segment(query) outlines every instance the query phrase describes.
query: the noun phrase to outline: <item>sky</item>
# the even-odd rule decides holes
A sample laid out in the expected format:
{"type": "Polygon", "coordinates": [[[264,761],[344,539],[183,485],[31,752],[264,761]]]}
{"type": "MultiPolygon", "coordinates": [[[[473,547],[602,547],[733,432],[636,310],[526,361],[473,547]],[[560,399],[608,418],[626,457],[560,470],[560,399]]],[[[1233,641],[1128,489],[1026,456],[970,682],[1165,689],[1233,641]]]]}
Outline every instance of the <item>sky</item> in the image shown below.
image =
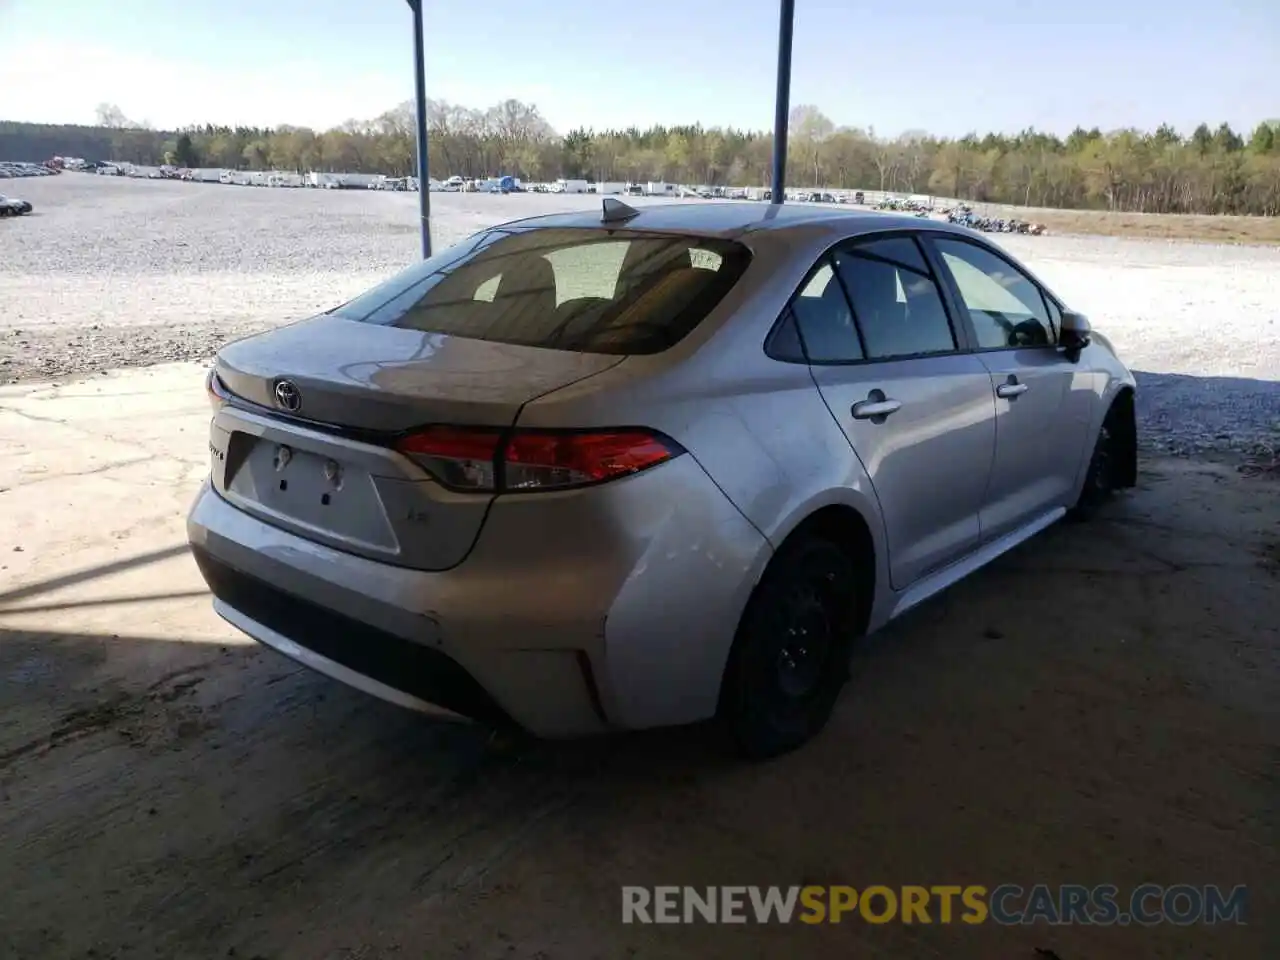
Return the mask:
{"type": "MultiPolygon", "coordinates": [[[[1280,0],[910,0],[796,0],[791,104],[814,103],[837,124],[874,129],[881,137],[921,130],[944,136],[1032,127],[1064,135],[1077,125],[1153,129],[1165,121],[1186,133],[1202,121],[1247,131],[1262,120],[1280,117],[1280,0]]],[[[130,118],[164,129],[205,122],[270,126],[286,123],[323,129],[350,119],[370,119],[413,96],[412,18],[405,0],[0,0],[0,120],[92,124],[98,103],[114,103],[130,118]]],[[[694,123],[755,129],[772,128],[778,21],[777,0],[565,0],[549,3],[424,0],[428,97],[485,108],[511,96],[535,104],[556,130],[694,123]]]]}

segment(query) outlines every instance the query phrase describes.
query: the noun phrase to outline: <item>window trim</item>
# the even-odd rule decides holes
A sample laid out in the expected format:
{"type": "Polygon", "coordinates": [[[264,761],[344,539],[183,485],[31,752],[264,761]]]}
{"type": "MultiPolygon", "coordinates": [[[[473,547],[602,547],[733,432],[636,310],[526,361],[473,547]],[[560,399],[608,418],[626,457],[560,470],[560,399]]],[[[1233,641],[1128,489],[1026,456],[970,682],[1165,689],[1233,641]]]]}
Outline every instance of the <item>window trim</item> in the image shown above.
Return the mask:
{"type": "MultiPolygon", "coordinates": [[[[778,362],[805,364],[812,367],[846,367],[955,356],[972,352],[975,343],[966,313],[959,315],[950,287],[939,273],[939,265],[930,245],[924,242],[924,236],[928,231],[913,227],[891,229],[838,238],[822,251],[788,298],[764,341],[765,355],[778,362]],[[850,298],[847,287],[833,258],[838,251],[867,243],[896,238],[904,238],[915,242],[929,271],[928,276],[938,292],[951,330],[955,346],[950,350],[882,357],[866,357],[865,337],[850,298]],[[802,329],[798,321],[794,320],[797,336],[806,357],[801,362],[778,355],[770,350],[777,330],[785,322],[795,300],[824,265],[830,266],[845,298],[863,354],[863,358],[844,360],[810,360],[802,329]]],[[[912,269],[880,257],[873,258],[906,269],[912,269]]]]}
{"type": "Polygon", "coordinates": [[[967,352],[979,354],[1027,350],[1056,352],[1060,350],[1060,333],[1052,319],[1048,305],[1051,301],[1061,313],[1066,309],[1059,300],[1048,292],[1044,285],[1027,271],[993,246],[981,240],[948,231],[921,231],[920,241],[943,274],[944,280],[965,324],[971,346],[967,352]],[[940,239],[965,244],[987,252],[1023,277],[1040,295],[1045,312],[1045,317],[1053,337],[1053,342],[1046,345],[1037,345],[983,347],[979,343],[975,324],[954,276],[946,265],[942,252],[935,244],[940,239]]]}

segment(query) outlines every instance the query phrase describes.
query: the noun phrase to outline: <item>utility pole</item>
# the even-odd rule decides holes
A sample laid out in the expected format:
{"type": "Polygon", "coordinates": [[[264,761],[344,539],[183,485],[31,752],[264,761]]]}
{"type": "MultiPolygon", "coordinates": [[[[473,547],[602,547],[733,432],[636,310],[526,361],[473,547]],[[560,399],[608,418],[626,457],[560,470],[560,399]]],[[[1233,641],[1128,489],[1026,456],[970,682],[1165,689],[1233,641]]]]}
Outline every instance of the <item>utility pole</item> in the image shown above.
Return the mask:
{"type": "Polygon", "coordinates": [[[780,0],[780,18],[776,90],[772,190],[772,203],[781,205],[785,199],[785,181],[787,150],[794,11],[794,0],[780,0]]]}
{"type": "Polygon", "coordinates": [[[425,84],[425,62],[422,0],[406,0],[413,14],[415,70],[416,135],[417,149],[417,175],[419,194],[420,220],[422,255],[425,260],[431,257],[429,178],[427,127],[428,123],[425,84]]]}

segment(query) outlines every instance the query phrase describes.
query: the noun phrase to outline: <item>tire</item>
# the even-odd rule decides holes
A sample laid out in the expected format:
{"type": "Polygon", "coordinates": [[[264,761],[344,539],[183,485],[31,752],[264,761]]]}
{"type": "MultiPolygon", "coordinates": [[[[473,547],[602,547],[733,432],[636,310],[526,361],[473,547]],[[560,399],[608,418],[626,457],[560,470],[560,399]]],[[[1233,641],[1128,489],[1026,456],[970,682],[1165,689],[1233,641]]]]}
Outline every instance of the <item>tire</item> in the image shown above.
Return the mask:
{"type": "Polygon", "coordinates": [[[848,676],[850,648],[857,628],[862,578],[850,553],[825,538],[803,535],[774,557],[747,605],[739,625],[722,684],[719,718],[735,753],[746,759],[762,760],[790,752],[814,737],[825,726],[848,676]]]}
{"type": "Polygon", "coordinates": [[[1073,520],[1089,520],[1112,497],[1117,487],[1115,477],[1119,456],[1119,435],[1115,404],[1113,404],[1099,430],[1081,491],[1076,503],[1069,513],[1073,520]]]}

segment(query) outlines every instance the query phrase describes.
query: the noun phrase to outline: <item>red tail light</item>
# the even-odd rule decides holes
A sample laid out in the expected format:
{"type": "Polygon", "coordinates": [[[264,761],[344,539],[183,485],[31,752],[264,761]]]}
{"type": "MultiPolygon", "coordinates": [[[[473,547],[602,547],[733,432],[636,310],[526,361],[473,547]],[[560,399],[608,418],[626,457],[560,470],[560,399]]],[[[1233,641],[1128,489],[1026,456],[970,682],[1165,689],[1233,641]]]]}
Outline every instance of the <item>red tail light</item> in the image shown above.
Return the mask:
{"type": "Polygon", "coordinates": [[[503,436],[501,431],[434,426],[402,438],[396,443],[396,449],[411,457],[447,487],[466,490],[495,490],[497,486],[498,457],[503,436]]]}
{"type": "Polygon", "coordinates": [[[205,384],[208,398],[215,414],[231,396],[216,374],[215,369],[211,368],[208,373],[205,384]]]}
{"type": "Polygon", "coordinates": [[[433,426],[400,439],[395,447],[423,466],[444,485],[458,490],[504,492],[563,489],[599,483],[637,473],[676,457],[685,451],[677,443],[656,433],[640,429],[589,431],[516,430],[509,433],[495,430],[433,426]]]}

